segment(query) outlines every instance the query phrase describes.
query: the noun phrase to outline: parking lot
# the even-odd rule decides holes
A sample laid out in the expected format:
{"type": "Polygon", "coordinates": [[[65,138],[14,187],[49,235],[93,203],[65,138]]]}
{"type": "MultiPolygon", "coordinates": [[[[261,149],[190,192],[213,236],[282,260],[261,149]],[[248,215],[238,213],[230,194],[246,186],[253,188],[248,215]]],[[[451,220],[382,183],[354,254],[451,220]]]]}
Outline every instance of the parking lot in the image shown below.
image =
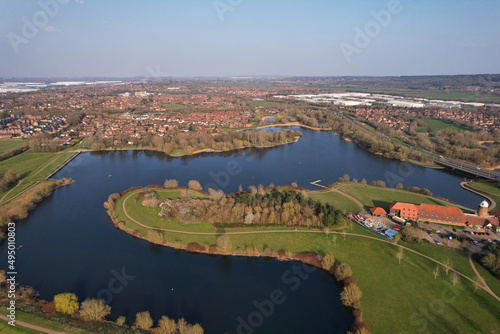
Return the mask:
{"type": "Polygon", "coordinates": [[[418,226],[424,230],[424,235],[426,239],[437,244],[453,247],[462,247],[468,243],[468,247],[475,252],[480,252],[483,246],[488,243],[500,243],[500,234],[487,230],[477,230],[468,226],[464,229],[432,223],[418,223],[418,226]]]}

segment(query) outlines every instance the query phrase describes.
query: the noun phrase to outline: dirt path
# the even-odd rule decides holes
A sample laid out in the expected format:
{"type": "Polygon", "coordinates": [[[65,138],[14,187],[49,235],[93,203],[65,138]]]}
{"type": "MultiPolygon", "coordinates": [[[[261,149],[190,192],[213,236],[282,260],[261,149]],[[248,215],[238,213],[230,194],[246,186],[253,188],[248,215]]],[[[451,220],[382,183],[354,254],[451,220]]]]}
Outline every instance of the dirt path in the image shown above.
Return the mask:
{"type": "Polygon", "coordinates": [[[328,191],[329,192],[335,192],[349,199],[358,205],[361,211],[367,211],[363,204],[360,201],[353,197],[337,189],[324,186],[317,183],[310,183],[313,185],[319,187],[328,191]]]}
{"type": "Polygon", "coordinates": [[[3,204],[15,199],[23,194],[34,187],[35,186],[41,182],[39,181],[32,181],[34,182],[25,188],[20,192],[14,196],[10,198],[4,200],[3,198],[0,202],[0,204],[3,204]]]}
{"type": "MultiPolygon", "coordinates": [[[[445,264],[433,258],[404,246],[396,244],[394,242],[381,239],[375,237],[345,232],[330,231],[329,233],[342,235],[346,235],[363,238],[374,240],[396,246],[425,258],[438,264],[446,268],[445,264]]],[[[122,208],[126,217],[138,225],[147,229],[175,233],[191,235],[217,235],[220,233],[210,232],[193,232],[173,230],[170,229],[156,228],[145,225],[132,218],[127,212],[125,207],[126,201],[135,193],[131,193],[126,197],[122,203],[122,208]]],[[[231,235],[259,234],[282,233],[318,233],[322,234],[326,233],[322,231],[298,230],[279,230],[277,231],[258,231],[236,232],[228,232],[224,234],[231,235]]],[[[482,288],[500,302],[500,298],[490,289],[485,284],[482,288]]],[[[455,269],[451,268],[449,269],[460,276],[474,283],[474,280],[455,269]]]]}
{"type": "MultiPolygon", "coordinates": [[[[18,184],[14,187],[6,194],[0,199],[0,204],[2,204],[16,198],[39,183],[39,181],[34,181],[19,193],[11,198],[7,198],[8,195],[15,189],[21,185],[22,181],[23,181],[27,178],[23,178],[25,179],[19,180],[18,184]]],[[[61,154],[66,151],[62,151],[58,153],[54,155],[54,157],[42,165],[40,166],[28,175],[29,177],[35,176],[44,168],[56,160],[60,154],[61,154]]]]}
{"type": "Polygon", "coordinates": [[[469,252],[468,255],[468,259],[471,266],[476,275],[481,281],[483,284],[483,289],[488,292],[493,296],[499,301],[500,301],[500,298],[494,294],[494,293],[488,285],[484,279],[477,270],[472,259],[471,252],[469,252]]]}
{"type": "MultiPolygon", "coordinates": [[[[22,327],[38,331],[43,333],[56,334],[63,334],[68,332],[61,332],[53,330],[39,326],[28,323],[18,320],[17,319],[15,323],[16,325],[17,326],[22,327]]],[[[0,315],[0,319],[4,320],[7,322],[11,320],[5,316],[4,314],[0,315]]]]}
{"type": "Polygon", "coordinates": [[[3,203],[6,197],[15,189],[22,183],[22,180],[19,180],[17,185],[15,186],[7,193],[0,199],[0,203],[3,203]]]}

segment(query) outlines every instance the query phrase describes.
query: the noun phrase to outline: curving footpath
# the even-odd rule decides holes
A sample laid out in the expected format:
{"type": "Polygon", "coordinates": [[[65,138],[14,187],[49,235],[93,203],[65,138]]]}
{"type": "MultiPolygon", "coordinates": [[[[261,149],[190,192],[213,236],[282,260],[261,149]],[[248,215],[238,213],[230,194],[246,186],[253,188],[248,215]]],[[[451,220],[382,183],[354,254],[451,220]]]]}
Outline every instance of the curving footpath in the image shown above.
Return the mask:
{"type": "MultiPolygon", "coordinates": [[[[138,225],[147,229],[175,233],[191,235],[219,235],[219,233],[205,232],[193,232],[173,230],[170,229],[156,228],[145,225],[134,219],[127,212],[125,207],[126,201],[135,193],[131,193],[122,201],[122,208],[126,217],[138,225]]],[[[330,231],[329,233],[342,235],[346,235],[370,239],[396,246],[430,260],[446,268],[445,264],[435,259],[424,254],[404,246],[399,245],[392,242],[381,239],[375,237],[345,232],[330,231]]],[[[236,232],[226,232],[227,235],[263,234],[276,233],[317,233],[324,234],[323,231],[293,230],[279,230],[277,231],[258,231],[236,232]]],[[[483,284],[482,288],[500,302],[500,298],[489,288],[483,280],[483,284]]],[[[449,269],[460,276],[468,280],[474,284],[474,280],[455,269],[451,268],[449,269]]],[[[474,270],[476,269],[472,264],[474,270]]]]}
{"type": "Polygon", "coordinates": [[[495,201],[490,197],[486,194],[496,195],[485,191],[480,191],[473,187],[468,184],[471,182],[464,181],[460,183],[460,185],[461,187],[466,190],[476,194],[487,199],[489,202],[490,200],[491,205],[489,208],[490,211],[492,211],[497,205],[496,201],[495,201]]]}

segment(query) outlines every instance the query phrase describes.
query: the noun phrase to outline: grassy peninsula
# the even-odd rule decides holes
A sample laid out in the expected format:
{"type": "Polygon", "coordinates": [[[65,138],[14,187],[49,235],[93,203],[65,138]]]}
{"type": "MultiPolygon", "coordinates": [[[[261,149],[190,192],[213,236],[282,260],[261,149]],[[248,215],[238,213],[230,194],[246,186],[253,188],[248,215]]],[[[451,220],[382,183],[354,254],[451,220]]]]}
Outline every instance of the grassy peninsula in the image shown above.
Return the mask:
{"type": "MultiPolygon", "coordinates": [[[[117,196],[107,204],[116,226],[138,237],[162,244],[191,251],[220,253],[244,256],[257,256],[292,257],[298,254],[314,252],[322,256],[332,256],[337,264],[347,263],[352,267],[354,278],[363,293],[361,308],[364,320],[374,332],[427,332],[431,333],[452,332],[461,333],[498,331],[500,327],[499,301],[474,283],[475,274],[464,252],[429,244],[417,245],[402,242],[394,243],[374,236],[355,224],[328,228],[266,227],[226,228],[222,230],[206,222],[184,222],[160,218],[161,207],[142,205],[148,199],[138,195],[149,189],[140,188],[117,196]],[[451,269],[446,270],[442,261],[449,258],[451,269]],[[396,257],[400,251],[403,255],[401,261],[396,257]],[[220,240],[221,236],[226,239],[223,244],[220,240]],[[458,283],[454,279],[455,275],[459,276],[458,283]]],[[[203,200],[211,197],[207,194],[179,189],[155,189],[153,197],[161,201],[188,198],[203,200]]],[[[343,210],[350,202],[336,202],[339,198],[338,193],[322,191],[306,192],[306,196],[343,210]]],[[[476,265],[490,287],[496,294],[500,294],[500,285],[496,279],[483,269],[476,265]]],[[[371,205],[368,194],[365,199],[355,192],[361,185],[346,183],[341,189],[354,195],[367,206],[371,205]]],[[[370,192],[387,193],[386,200],[401,198],[402,191],[395,192],[382,188],[366,186],[370,192]]],[[[422,203],[422,195],[406,192],[407,200],[422,203]]],[[[426,196],[431,203],[439,200],[426,196]]]]}

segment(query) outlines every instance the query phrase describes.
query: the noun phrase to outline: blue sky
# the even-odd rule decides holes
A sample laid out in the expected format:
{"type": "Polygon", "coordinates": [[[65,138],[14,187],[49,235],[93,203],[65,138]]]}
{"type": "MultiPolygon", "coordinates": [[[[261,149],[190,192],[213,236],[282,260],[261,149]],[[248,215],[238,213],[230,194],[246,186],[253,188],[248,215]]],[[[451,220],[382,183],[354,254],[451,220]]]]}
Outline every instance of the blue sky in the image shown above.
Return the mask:
{"type": "Polygon", "coordinates": [[[0,77],[17,77],[147,76],[156,73],[173,76],[299,75],[308,76],[473,74],[480,73],[500,73],[500,1],[494,0],[389,0],[302,0],[83,0],[53,0],[0,0],[0,77]],[[390,14],[382,24],[372,14],[381,12],[390,14]],[[52,3],[51,7],[42,6],[41,3],[52,3]],[[36,30],[27,29],[31,24],[36,30]],[[398,8],[390,13],[389,8],[398,8]]]}

